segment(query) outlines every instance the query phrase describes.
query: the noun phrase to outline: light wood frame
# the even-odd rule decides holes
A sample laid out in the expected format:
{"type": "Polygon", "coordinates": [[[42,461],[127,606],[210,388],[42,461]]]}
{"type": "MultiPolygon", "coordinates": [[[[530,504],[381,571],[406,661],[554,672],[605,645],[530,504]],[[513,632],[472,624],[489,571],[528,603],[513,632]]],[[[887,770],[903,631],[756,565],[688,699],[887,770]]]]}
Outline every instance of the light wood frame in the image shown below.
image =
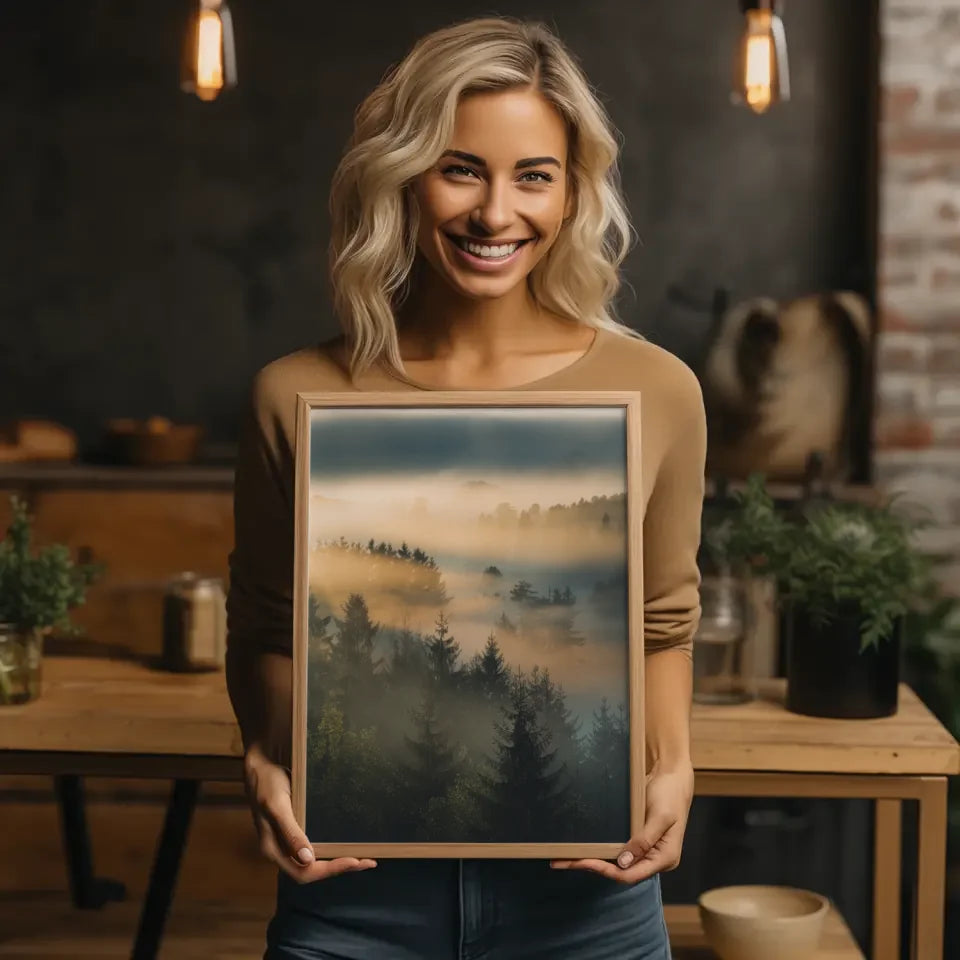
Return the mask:
{"type": "MultiPolygon", "coordinates": [[[[294,558],[292,798],[295,817],[302,828],[306,826],[307,657],[309,576],[308,551],[311,427],[311,411],[320,408],[367,407],[376,408],[461,406],[466,407],[621,407],[625,410],[628,663],[629,817],[631,836],[640,834],[645,816],[645,767],[643,589],[641,446],[640,393],[635,391],[555,391],[487,390],[477,391],[358,392],[354,393],[309,392],[297,394],[295,494],[295,554],[294,558]]],[[[616,858],[629,838],[624,836],[621,842],[507,842],[312,842],[316,857],[323,858],[344,856],[396,858],[616,858]]]]}

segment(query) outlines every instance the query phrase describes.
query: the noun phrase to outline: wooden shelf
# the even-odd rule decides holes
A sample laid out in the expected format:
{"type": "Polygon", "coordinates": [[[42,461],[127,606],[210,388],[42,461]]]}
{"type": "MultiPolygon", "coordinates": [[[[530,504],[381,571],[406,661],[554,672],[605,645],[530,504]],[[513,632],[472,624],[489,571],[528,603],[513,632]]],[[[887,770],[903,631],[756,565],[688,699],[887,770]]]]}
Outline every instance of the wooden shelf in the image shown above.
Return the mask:
{"type": "Polygon", "coordinates": [[[0,488],[76,489],[93,490],[159,489],[203,489],[232,490],[234,475],[233,466],[189,464],[151,467],[100,465],[77,462],[0,464],[0,488]]]}
{"type": "MultiPolygon", "coordinates": [[[[665,905],[664,909],[674,960],[716,960],[717,955],[707,946],[700,923],[697,905],[665,905]]],[[[823,936],[820,948],[810,960],[867,960],[858,946],[842,917],[835,909],[831,909],[826,919],[823,936]]]]}

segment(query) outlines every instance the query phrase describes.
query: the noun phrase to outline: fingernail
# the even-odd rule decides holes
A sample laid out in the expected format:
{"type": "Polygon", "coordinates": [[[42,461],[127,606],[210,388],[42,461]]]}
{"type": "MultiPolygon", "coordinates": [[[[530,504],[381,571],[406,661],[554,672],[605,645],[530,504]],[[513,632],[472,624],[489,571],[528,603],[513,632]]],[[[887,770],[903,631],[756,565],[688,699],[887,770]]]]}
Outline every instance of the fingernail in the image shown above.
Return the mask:
{"type": "Polygon", "coordinates": [[[308,864],[314,861],[315,857],[311,848],[305,846],[297,852],[297,859],[303,864],[308,864]]]}
{"type": "Polygon", "coordinates": [[[633,854],[629,851],[625,851],[618,857],[618,865],[622,868],[628,868],[634,860],[633,854]]]}

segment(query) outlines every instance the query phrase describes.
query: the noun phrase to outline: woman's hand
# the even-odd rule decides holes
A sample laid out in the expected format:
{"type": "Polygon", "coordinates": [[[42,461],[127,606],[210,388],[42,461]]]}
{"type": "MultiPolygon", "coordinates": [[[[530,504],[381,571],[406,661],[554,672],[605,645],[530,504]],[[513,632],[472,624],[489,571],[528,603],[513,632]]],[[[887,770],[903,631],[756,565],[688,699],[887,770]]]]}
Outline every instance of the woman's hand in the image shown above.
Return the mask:
{"type": "Polygon", "coordinates": [[[376,866],[375,860],[344,857],[331,860],[316,860],[309,840],[296,822],[292,808],[290,779],[286,769],[272,762],[258,746],[252,745],[247,751],[244,762],[246,790],[263,855],[299,883],[309,883],[347,872],[368,869],[376,866]]]}
{"type": "Polygon", "coordinates": [[[644,826],[640,834],[630,840],[615,863],[592,859],[551,861],[551,866],[557,869],[588,869],[624,884],[634,884],[659,872],[674,869],[679,865],[683,838],[693,795],[694,773],[692,764],[688,761],[671,767],[656,766],[648,777],[646,788],[646,813],[644,826]]]}

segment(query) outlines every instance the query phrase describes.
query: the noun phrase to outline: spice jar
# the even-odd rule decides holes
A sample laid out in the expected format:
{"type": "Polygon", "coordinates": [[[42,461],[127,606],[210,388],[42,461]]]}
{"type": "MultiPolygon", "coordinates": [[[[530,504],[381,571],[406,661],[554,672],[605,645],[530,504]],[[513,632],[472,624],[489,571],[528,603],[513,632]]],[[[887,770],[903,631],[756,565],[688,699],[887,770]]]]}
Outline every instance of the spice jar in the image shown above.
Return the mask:
{"type": "Polygon", "coordinates": [[[221,669],[225,661],[226,629],[225,592],[222,579],[201,576],[191,572],[183,572],[171,580],[164,595],[163,612],[163,643],[162,664],[167,669],[180,672],[221,669]]]}

